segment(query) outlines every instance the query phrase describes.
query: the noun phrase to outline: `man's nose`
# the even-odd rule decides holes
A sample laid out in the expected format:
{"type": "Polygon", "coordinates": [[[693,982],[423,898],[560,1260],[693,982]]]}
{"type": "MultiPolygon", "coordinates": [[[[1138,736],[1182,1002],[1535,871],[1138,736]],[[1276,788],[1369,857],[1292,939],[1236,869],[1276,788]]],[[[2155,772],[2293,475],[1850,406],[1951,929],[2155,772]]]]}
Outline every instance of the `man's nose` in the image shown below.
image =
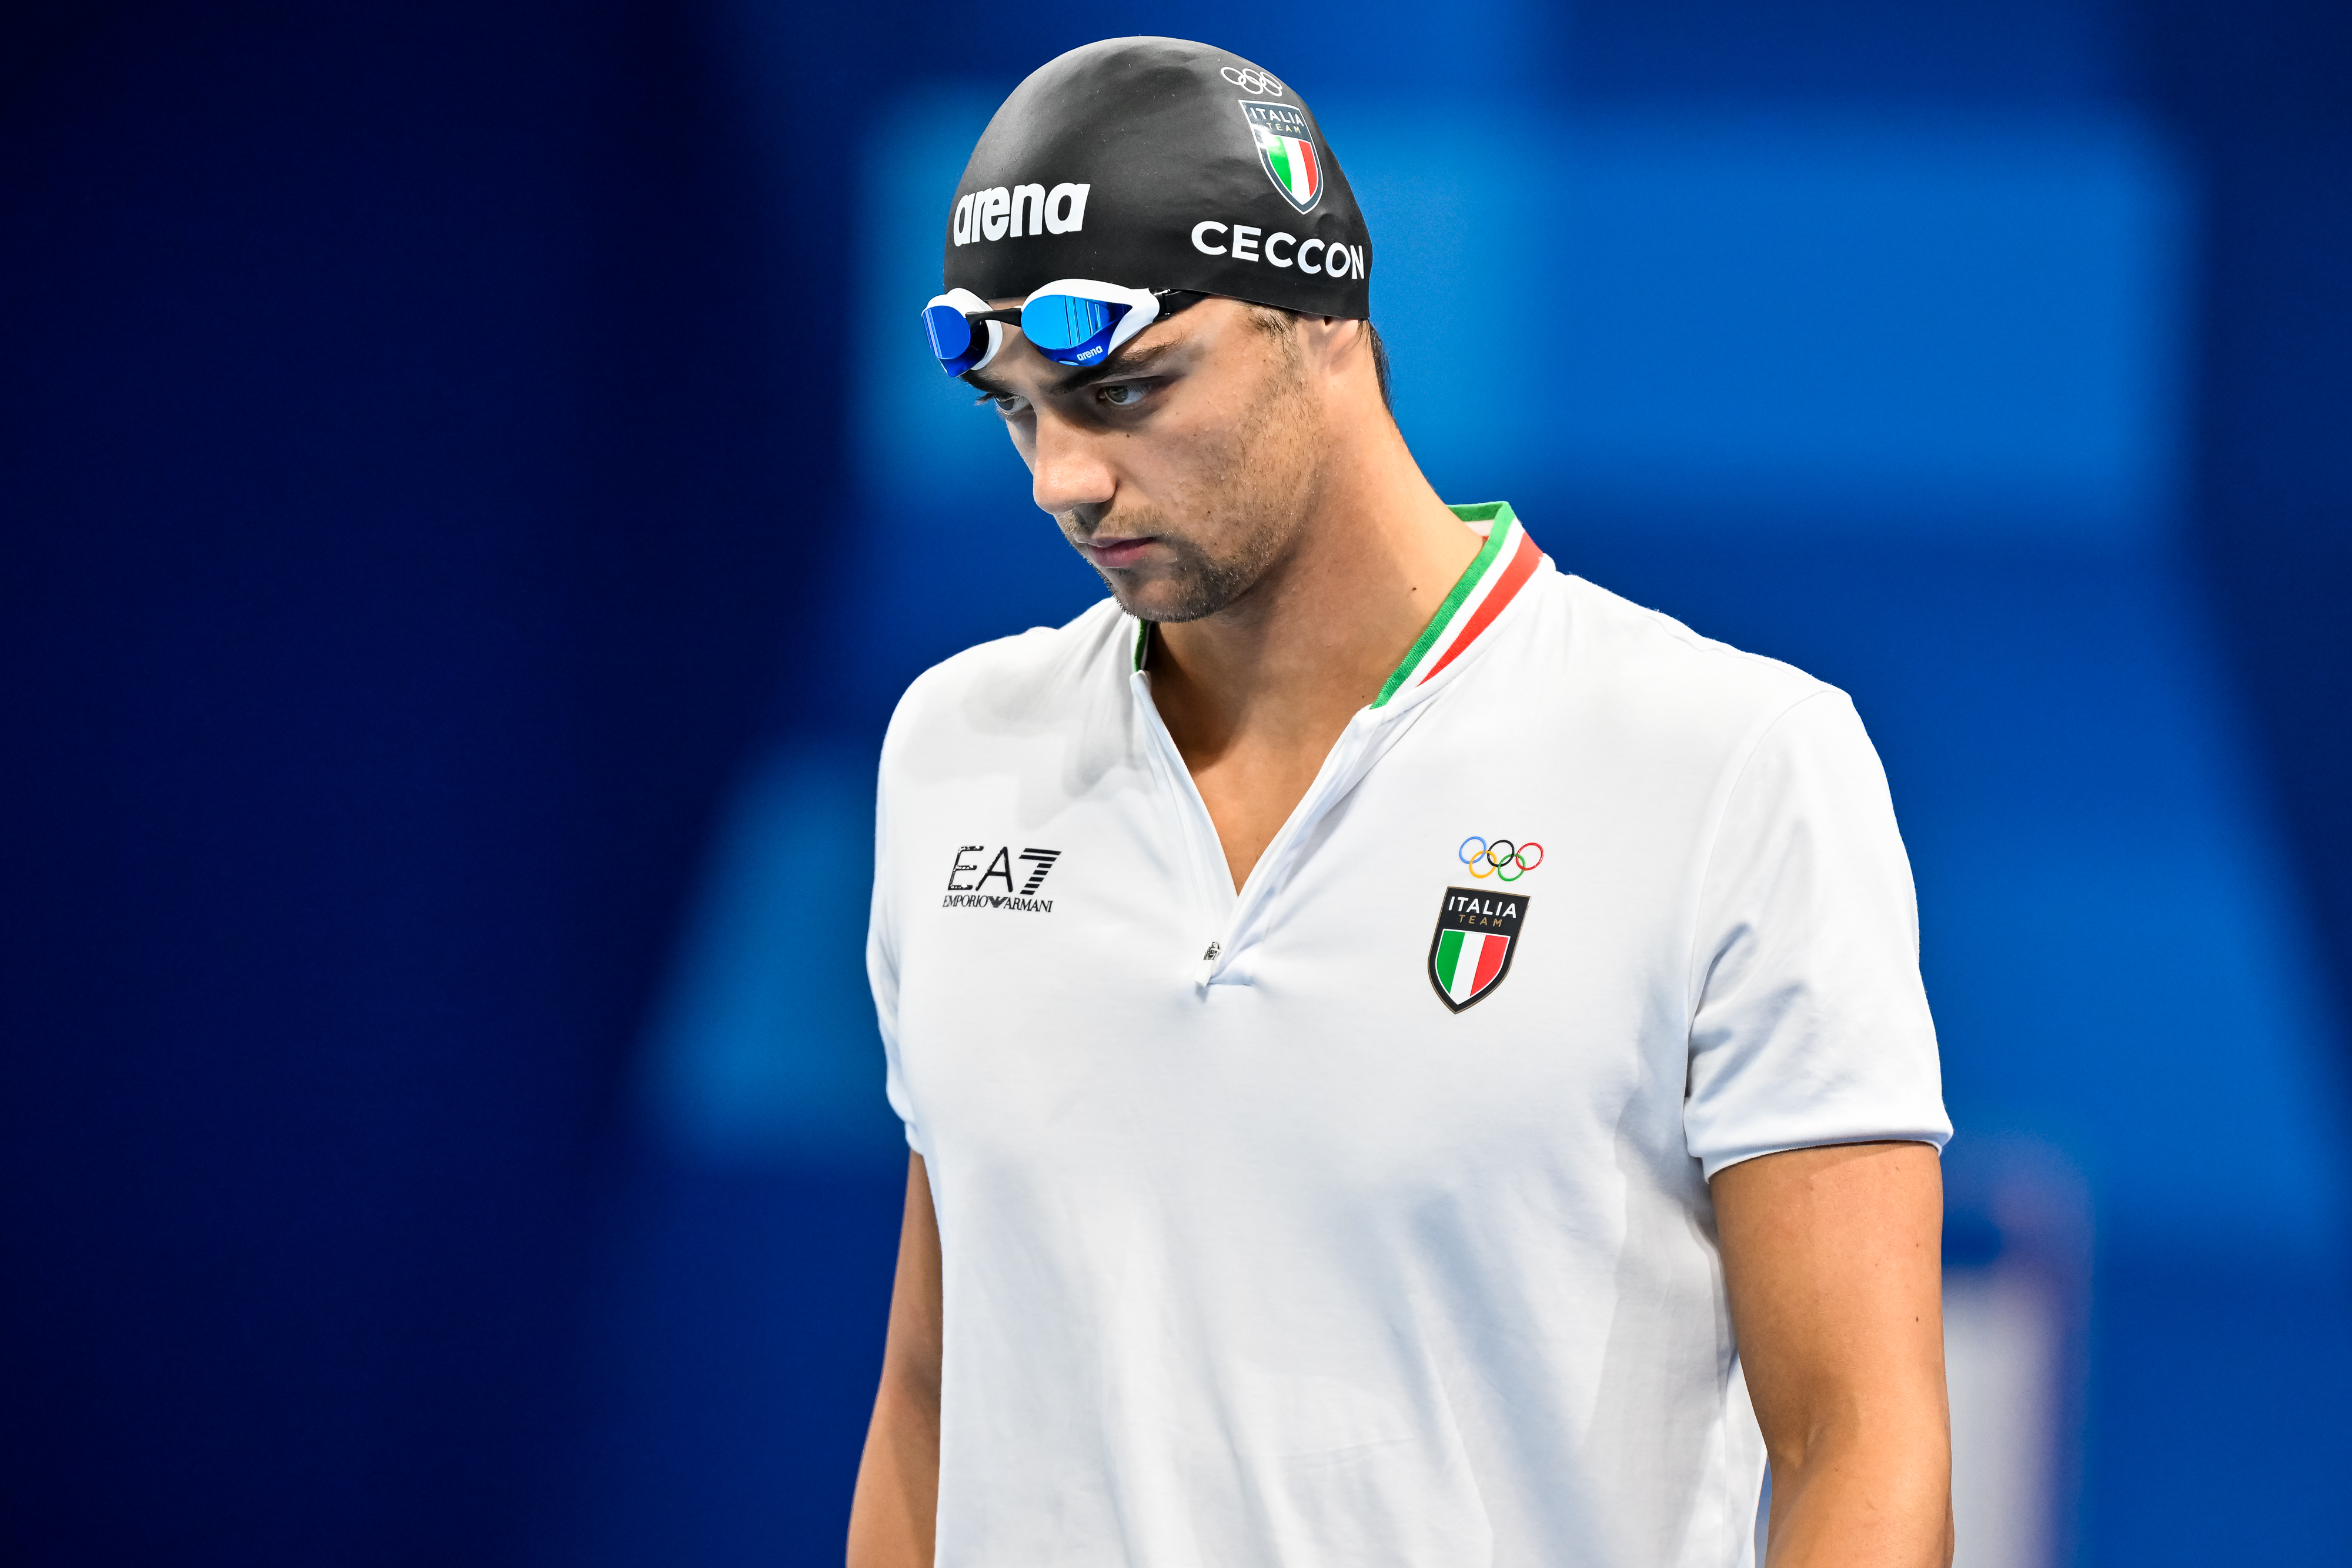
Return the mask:
{"type": "Polygon", "coordinates": [[[1097,443],[1087,434],[1042,414],[1037,420],[1033,476],[1033,498],[1041,510],[1059,516],[1082,507],[1098,507],[1109,504],[1117,486],[1110,465],[1103,460],[1097,443]]]}

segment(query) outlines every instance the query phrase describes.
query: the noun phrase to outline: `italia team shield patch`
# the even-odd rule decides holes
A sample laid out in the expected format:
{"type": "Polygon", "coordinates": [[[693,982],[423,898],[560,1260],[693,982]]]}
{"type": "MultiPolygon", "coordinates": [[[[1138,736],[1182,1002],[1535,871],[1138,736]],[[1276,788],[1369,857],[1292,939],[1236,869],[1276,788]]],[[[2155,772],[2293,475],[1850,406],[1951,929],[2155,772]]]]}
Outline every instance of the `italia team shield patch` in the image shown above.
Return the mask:
{"type": "Polygon", "coordinates": [[[1497,891],[1447,887],[1428,957],[1428,975],[1439,998],[1456,1014],[1493,992],[1508,974],[1531,901],[1528,895],[1497,891]]]}
{"type": "Polygon", "coordinates": [[[1249,124],[1261,162],[1269,178],[1294,207],[1303,214],[1311,210],[1320,199],[1323,184],[1312,133],[1303,112],[1289,105],[1240,100],[1240,106],[1249,124]]]}

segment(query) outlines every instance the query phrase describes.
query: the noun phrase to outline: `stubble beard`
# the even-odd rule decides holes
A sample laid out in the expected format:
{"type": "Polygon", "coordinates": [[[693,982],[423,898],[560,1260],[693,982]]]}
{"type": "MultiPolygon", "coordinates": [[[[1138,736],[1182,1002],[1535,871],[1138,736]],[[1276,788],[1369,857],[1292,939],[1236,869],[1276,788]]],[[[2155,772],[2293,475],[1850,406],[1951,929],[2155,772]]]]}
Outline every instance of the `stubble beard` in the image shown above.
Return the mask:
{"type": "Polygon", "coordinates": [[[1202,620],[1233,607],[1260,583],[1294,538],[1313,490],[1317,415],[1304,396],[1304,369],[1294,342],[1285,340],[1258,398],[1233,424],[1224,443],[1202,454],[1201,471],[1180,520],[1152,507],[1127,507],[1081,522],[1079,514],[1063,514],[1055,519],[1073,546],[1106,528],[1118,537],[1153,536],[1175,555],[1173,562],[1156,568],[1148,582],[1121,584],[1131,574],[1095,569],[1127,612],[1156,623],[1202,620]]]}

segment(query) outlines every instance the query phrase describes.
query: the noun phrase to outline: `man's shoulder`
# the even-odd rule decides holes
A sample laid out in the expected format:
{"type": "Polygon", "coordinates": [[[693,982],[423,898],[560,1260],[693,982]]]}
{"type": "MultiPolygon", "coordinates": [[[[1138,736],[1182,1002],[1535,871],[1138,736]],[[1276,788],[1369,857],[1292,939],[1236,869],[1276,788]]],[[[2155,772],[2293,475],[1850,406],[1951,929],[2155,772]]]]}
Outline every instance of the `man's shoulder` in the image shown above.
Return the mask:
{"type": "Polygon", "coordinates": [[[1802,701],[1837,689],[1794,665],[1704,635],[1662,612],[1643,607],[1582,578],[1562,573],[1551,587],[1562,609],[1560,653],[1570,688],[1585,700],[1643,726],[1692,727],[1729,736],[1751,733],[1802,701]]]}
{"type": "Polygon", "coordinates": [[[930,667],[911,683],[898,703],[890,726],[890,747],[938,739],[975,738],[990,734],[1034,733],[1040,726],[1058,726],[1090,706],[1086,695],[1124,694],[1137,627],[1108,597],[1059,627],[1040,627],[970,647],[930,667]]]}

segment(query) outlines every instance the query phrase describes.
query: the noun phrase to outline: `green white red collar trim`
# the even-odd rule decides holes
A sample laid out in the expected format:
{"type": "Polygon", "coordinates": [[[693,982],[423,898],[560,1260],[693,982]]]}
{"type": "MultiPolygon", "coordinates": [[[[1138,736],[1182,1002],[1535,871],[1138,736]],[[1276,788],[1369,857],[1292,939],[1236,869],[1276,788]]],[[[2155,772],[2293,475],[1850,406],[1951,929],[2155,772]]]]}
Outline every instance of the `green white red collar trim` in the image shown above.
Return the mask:
{"type": "Polygon", "coordinates": [[[1466,525],[1486,535],[1486,543],[1444,599],[1419,639],[1388,679],[1370,706],[1378,710],[1402,692],[1433,679],[1473,643],[1534,575],[1542,555],[1506,501],[1450,507],[1466,525]]]}
{"type": "MultiPolygon", "coordinates": [[[[1440,605],[1418,640],[1383,685],[1370,706],[1376,709],[1386,705],[1400,692],[1429,681],[1470,646],[1532,577],[1542,555],[1506,501],[1450,507],[1470,528],[1484,535],[1486,542],[1440,605]]],[[[1151,648],[1153,623],[1139,620],[1132,649],[1132,669],[1144,670],[1151,648]]]]}

